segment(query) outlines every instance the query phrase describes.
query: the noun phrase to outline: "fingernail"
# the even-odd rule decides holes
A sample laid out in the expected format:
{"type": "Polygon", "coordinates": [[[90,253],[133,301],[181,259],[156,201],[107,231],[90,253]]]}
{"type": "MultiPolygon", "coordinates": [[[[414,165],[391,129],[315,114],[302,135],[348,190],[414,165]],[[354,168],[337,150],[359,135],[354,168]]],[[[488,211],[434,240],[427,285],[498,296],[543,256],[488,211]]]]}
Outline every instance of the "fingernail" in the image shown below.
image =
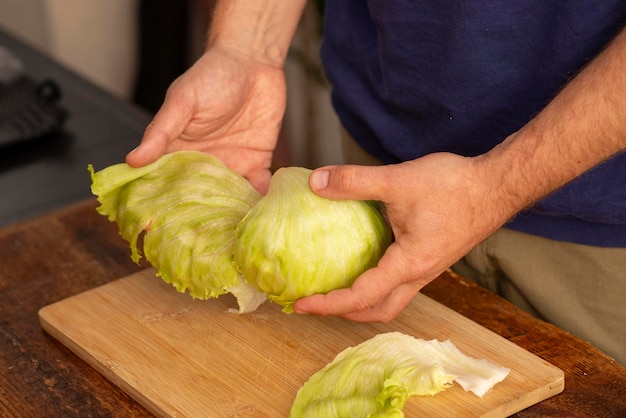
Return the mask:
{"type": "Polygon", "coordinates": [[[296,314],[306,314],[310,313],[305,310],[302,309],[301,305],[302,304],[298,302],[300,301],[296,301],[293,306],[293,309],[296,314]]]}
{"type": "Polygon", "coordinates": [[[294,313],[301,315],[309,315],[310,313],[308,311],[297,308],[294,305],[294,313]]]}
{"type": "Polygon", "coordinates": [[[310,182],[312,189],[317,190],[321,190],[327,187],[329,179],[330,173],[326,170],[317,170],[312,173],[310,177],[310,182]]]}

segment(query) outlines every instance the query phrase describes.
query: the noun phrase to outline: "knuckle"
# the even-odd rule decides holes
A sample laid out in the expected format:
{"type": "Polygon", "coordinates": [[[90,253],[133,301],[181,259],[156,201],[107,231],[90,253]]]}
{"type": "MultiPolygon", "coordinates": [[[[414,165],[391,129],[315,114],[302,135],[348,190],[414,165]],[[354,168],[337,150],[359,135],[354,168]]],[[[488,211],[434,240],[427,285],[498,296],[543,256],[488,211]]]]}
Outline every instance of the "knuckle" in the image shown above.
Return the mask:
{"type": "Polygon", "coordinates": [[[336,187],[342,190],[351,190],[353,186],[355,177],[354,173],[355,169],[349,166],[345,166],[343,167],[339,167],[336,174],[338,174],[334,178],[336,183],[336,187]]]}
{"type": "Polygon", "coordinates": [[[383,323],[387,323],[393,320],[396,316],[396,314],[392,312],[385,311],[378,315],[378,322],[383,323]]]}
{"type": "Polygon", "coordinates": [[[364,298],[360,298],[355,301],[354,306],[354,311],[360,313],[372,308],[372,305],[369,300],[368,300],[364,298]]]}

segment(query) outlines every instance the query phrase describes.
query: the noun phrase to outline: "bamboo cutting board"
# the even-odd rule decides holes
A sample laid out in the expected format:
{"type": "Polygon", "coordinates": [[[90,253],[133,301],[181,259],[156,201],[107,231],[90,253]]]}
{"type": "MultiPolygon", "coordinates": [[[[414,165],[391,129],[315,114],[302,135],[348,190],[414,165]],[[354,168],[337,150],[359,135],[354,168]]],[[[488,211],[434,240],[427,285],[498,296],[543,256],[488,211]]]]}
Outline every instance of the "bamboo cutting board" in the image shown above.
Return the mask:
{"type": "Polygon", "coordinates": [[[425,339],[451,340],[464,354],[485,359],[511,369],[509,376],[481,399],[456,385],[433,397],[411,397],[404,410],[407,416],[507,416],[562,391],[564,386],[563,372],[505,339],[421,294],[392,322],[385,324],[360,324],[336,318],[283,314],[278,305],[266,303],[253,313],[241,315],[229,313],[227,309],[236,308],[235,299],[228,296],[206,301],[194,300],[154,276],[154,270],[148,269],[42,308],[38,316],[44,329],[157,416],[176,417],[287,417],[296,392],[311,375],[328,363],[341,351],[383,332],[398,331],[425,339]]]}

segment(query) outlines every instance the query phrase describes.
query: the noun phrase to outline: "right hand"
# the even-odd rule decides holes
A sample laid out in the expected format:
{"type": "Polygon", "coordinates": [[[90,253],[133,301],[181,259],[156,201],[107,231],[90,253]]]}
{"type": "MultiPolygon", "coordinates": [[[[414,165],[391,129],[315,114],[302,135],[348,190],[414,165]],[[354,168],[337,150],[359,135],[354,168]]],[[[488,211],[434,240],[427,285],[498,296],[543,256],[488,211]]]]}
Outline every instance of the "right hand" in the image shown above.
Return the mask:
{"type": "Polygon", "coordinates": [[[164,102],[145,132],[139,146],[127,155],[126,161],[130,166],[139,167],[155,161],[165,153],[181,150],[198,150],[215,156],[236,172],[248,179],[253,186],[262,193],[266,193],[271,175],[270,167],[286,104],[286,91],[285,78],[282,69],[257,61],[238,50],[215,47],[210,49],[188,70],[170,85],[164,102]]]}
{"type": "Polygon", "coordinates": [[[357,278],[350,288],[337,289],[328,293],[309,296],[295,302],[294,312],[321,315],[336,315],[353,321],[370,322],[388,322],[403,310],[419,291],[496,230],[521,208],[508,195],[509,189],[494,186],[502,184],[500,175],[492,176],[494,166],[487,154],[476,157],[465,157],[449,153],[440,152],[427,155],[405,163],[374,166],[341,165],[318,168],[309,176],[309,184],[315,193],[326,198],[338,200],[368,200],[382,202],[395,239],[376,266],[366,271],[357,278]]]}

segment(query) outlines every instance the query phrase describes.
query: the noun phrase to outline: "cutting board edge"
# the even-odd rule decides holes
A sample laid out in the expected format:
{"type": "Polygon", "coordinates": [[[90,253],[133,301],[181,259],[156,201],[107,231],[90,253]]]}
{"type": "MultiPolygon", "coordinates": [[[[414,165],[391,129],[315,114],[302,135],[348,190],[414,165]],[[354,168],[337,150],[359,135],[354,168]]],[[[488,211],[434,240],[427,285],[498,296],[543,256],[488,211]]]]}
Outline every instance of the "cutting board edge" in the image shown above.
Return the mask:
{"type": "Polygon", "coordinates": [[[547,388],[537,388],[534,390],[525,394],[524,397],[527,401],[515,406],[512,402],[504,404],[499,408],[489,411],[485,414],[481,415],[481,418],[497,418],[508,417],[522,411],[527,408],[551,397],[559,394],[565,390],[565,381],[564,372],[554,366],[560,373],[560,378],[554,380],[547,388]]]}

